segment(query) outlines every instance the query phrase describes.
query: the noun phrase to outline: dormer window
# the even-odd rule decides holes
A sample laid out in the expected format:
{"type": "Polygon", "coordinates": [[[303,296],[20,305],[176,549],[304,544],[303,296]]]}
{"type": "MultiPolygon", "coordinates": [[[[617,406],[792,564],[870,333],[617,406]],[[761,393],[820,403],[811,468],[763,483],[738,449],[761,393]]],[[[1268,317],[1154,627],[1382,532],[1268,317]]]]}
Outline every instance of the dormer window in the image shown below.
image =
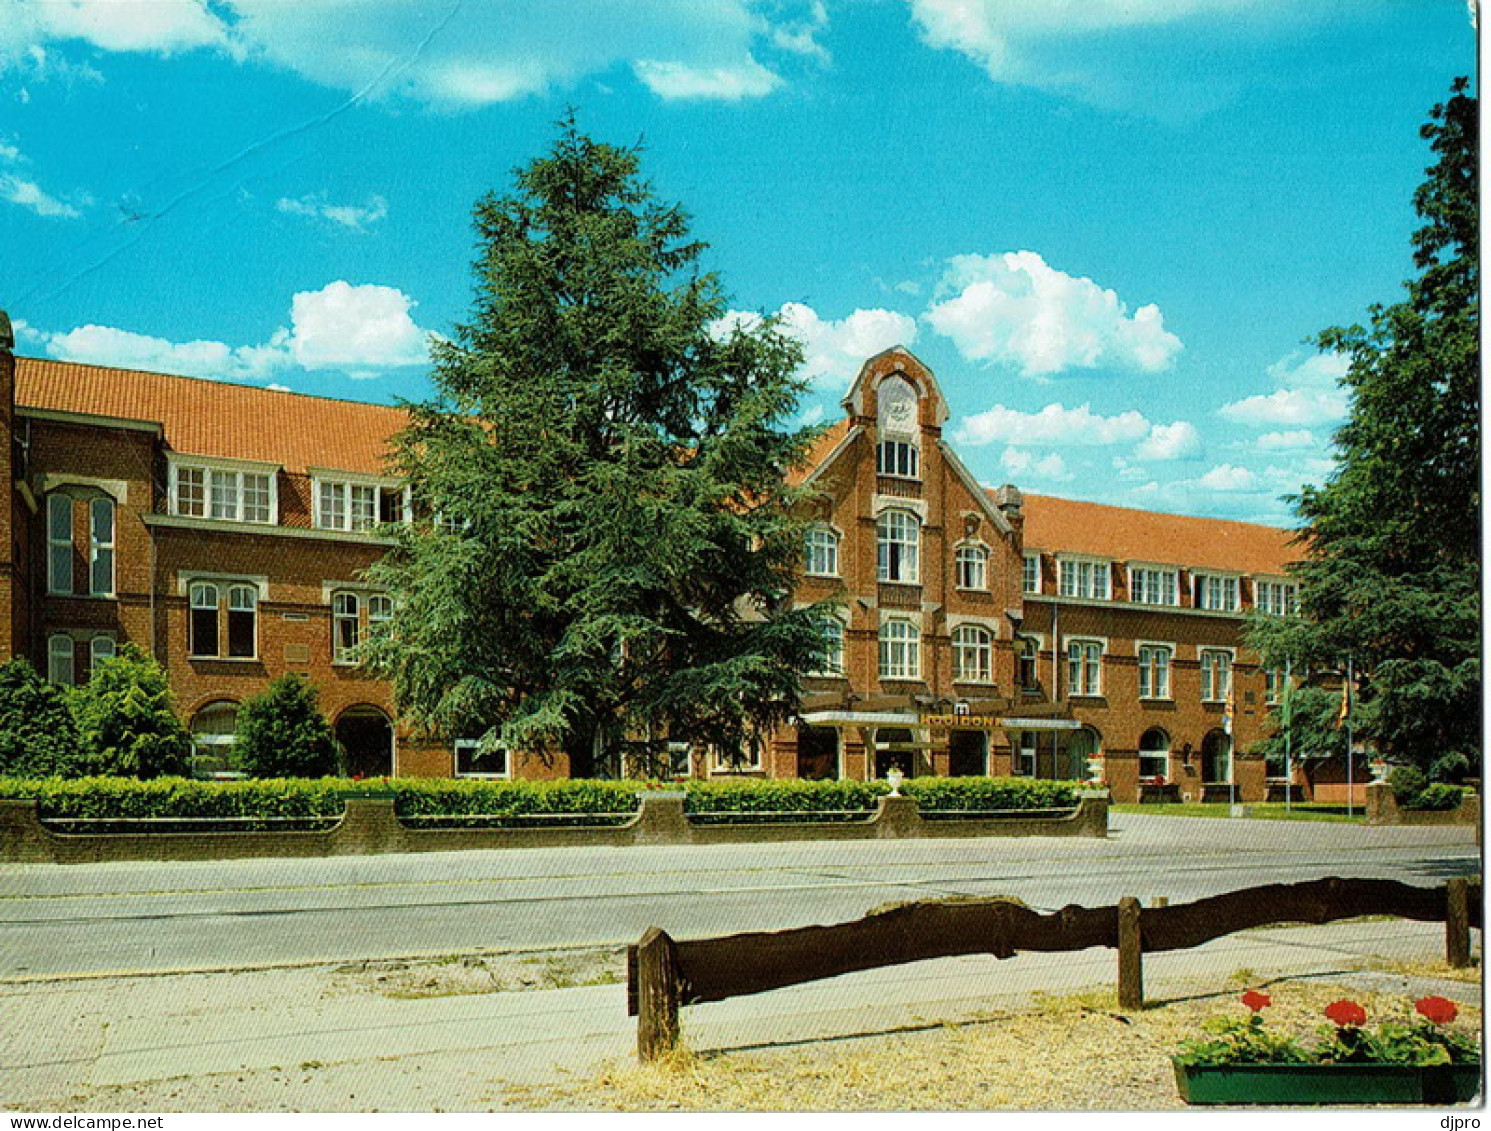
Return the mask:
{"type": "Polygon", "coordinates": [[[410,492],[406,486],[366,479],[314,474],[313,525],[319,529],[359,533],[372,532],[378,525],[408,521],[410,516],[410,492]]]}
{"type": "Polygon", "coordinates": [[[1108,600],[1111,596],[1111,570],[1109,561],[1064,558],[1059,560],[1060,596],[1099,600],[1108,600]]]}
{"type": "Polygon", "coordinates": [[[913,479],[920,478],[919,454],[918,399],[915,387],[899,376],[890,376],[880,383],[878,394],[878,417],[879,443],[877,449],[877,473],[886,476],[913,479]]]}
{"type": "Polygon", "coordinates": [[[1195,578],[1195,603],[1198,608],[1211,611],[1236,612],[1240,607],[1240,579],[1236,576],[1197,574],[1195,578]]]}
{"type": "Polygon", "coordinates": [[[1178,570],[1149,566],[1131,566],[1129,572],[1129,590],[1130,600],[1139,604],[1174,606],[1179,606],[1178,570]]]}
{"type": "Polygon", "coordinates": [[[170,464],[170,512],[176,516],[258,524],[276,523],[277,499],[276,469],[272,466],[200,461],[189,459],[171,459],[170,464]]]}
{"type": "Polygon", "coordinates": [[[1293,616],[1298,613],[1298,583],[1277,581],[1259,580],[1255,582],[1255,605],[1260,612],[1277,616],[1293,616]]]}

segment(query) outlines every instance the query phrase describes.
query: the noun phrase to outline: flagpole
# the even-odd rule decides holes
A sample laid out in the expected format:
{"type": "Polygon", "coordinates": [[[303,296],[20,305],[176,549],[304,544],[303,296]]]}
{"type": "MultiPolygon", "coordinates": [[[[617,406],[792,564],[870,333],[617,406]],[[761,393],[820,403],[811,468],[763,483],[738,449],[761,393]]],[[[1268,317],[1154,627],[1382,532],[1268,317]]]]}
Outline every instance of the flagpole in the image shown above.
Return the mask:
{"type": "Polygon", "coordinates": [[[1292,753],[1292,716],[1290,699],[1292,684],[1292,658],[1286,656],[1285,683],[1282,692],[1282,713],[1285,732],[1286,756],[1286,784],[1285,788],[1286,814],[1292,813],[1292,796],[1293,776],[1292,753]]]}
{"type": "Polygon", "coordinates": [[[1345,697],[1347,748],[1346,754],[1348,818],[1354,816],[1353,770],[1354,752],[1352,713],[1353,681],[1353,659],[1348,655],[1347,668],[1347,681],[1344,693],[1345,697]]]}

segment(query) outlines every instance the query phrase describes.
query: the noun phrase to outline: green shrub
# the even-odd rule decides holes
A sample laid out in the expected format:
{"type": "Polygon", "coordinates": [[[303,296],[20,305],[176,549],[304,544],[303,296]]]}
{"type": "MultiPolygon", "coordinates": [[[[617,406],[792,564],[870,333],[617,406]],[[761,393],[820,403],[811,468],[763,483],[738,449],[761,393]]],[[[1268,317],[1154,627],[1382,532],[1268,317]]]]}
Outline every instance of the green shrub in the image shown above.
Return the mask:
{"type": "Polygon", "coordinates": [[[925,777],[911,780],[903,787],[905,794],[916,799],[921,811],[989,811],[1069,809],[1077,805],[1082,783],[1028,778],[953,778],[925,777]]]}
{"type": "Polygon", "coordinates": [[[92,772],[146,778],[185,773],[191,740],[175,713],[166,675],[160,664],[134,645],[124,645],[119,654],[95,667],[88,682],[73,691],[68,699],[84,747],[90,752],[92,772]]]}
{"type": "MultiPolygon", "coordinates": [[[[36,798],[41,819],[61,823],[65,830],[67,820],[203,818],[252,818],[236,828],[285,828],[283,821],[264,822],[263,818],[296,818],[311,826],[343,813],[342,795],[350,783],[337,779],[206,781],[177,777],[163,777],[147,780],[112,777],[90,777],[66,780],[57,777],[41,779],[0,778],[0,798],[36,798]]],[[[98,826],[89,825],[91,831],[101,831],[98,826]]]]}
{"type": "Polygon", "coordinates": [[[1425,789],[1429,783],[1427,776],[1418,767],[1411,765],[1400,765],[1392,768],[1386,778],[1386,782],[1399,806],[1412,808],[1413,802],[1425,789]]]}
{"type": "Polygon", "coordinates": [[[1472,767],[1469,758],[1460,753],[1449,753],[1434,761],[1429,770],[1429,777],[1431,782],[1461,785],[1470,775],[1472,767]]]}
{"type": "Polygon", "coordinates": [[[754,823],[787,820],[844,821],[866,819],[872,814],[878,797],[889,791],[885,782],[841,781],[809,781],[790,779],[747,779],[735,781],[692,781],[685,783],[687,813],[708,823],[754,823]]]}
{"type": "Polygon", "coordinates": [[[319,710],[316,691],[304,678],[292,672],[274,679],[262,694],[249,699],[239,708],[234,760],[244,772],[255,778],[300,777],[311,778],[335,774],[338,769],[337,747],[328,722],[319,710]]]}
{"type": "Polygon", "coordinates": [[[1465,791],[1462,787],[1445,783],[1430,783],[1404,807],[1413,810],[1425,810],[1444,811],[1458,808],[1464,796],[1465,791]]]}
{"type": "Polygon", "coordinates": [[[542,826],[564,823],[602,825],[621,823],[638,809],[638,782],[571,779],[540,782],[444,779],[392,779],[385,784],[395,795],[395,811],[402,822],[411,827],[458,827],[463,823],[450,817],[478,817],[465,823],[475,827],[542,826]],[[578,818],[570,822],[556,822],[543,816],[570,813],[578,818]],[[585,817],[589,814],[625,814],[619,817],[585,817]]]}
{"type": "Polygon", "coordinates": [[[0,774],[21,776],[80,775],[90,772],[90,753],[83,745],[63,690],[41,678],[27,660],[17,658],[0,666],[0,774]]]}

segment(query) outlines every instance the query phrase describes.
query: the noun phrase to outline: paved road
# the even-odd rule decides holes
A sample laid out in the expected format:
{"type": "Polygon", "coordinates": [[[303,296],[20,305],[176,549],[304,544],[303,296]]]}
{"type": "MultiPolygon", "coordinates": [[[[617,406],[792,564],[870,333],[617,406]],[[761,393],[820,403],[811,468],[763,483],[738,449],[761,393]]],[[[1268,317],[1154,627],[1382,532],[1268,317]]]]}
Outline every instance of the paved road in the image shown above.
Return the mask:
{"type": "Polygon", "coordinates": [[[850,920],[885,902],[959,894],[1010,894],[1043,911],[1069,904],[1106,905],[1127,894],[1179,902],[1262,883],[1303,881],[1329,875],[1386,878],[1427,885],[1479,870],[1479,851],[1468,828],[1369,828],[1342,824],[1220,820],[1115,814],[1110,840],[1036,838],[661,848],[524,850],[302,860],[10,867],[0,878],[0,977],[73,973],[212,969],[499,949],[594,945],[634,941],[651,924],[685,937],[850,920]]]}

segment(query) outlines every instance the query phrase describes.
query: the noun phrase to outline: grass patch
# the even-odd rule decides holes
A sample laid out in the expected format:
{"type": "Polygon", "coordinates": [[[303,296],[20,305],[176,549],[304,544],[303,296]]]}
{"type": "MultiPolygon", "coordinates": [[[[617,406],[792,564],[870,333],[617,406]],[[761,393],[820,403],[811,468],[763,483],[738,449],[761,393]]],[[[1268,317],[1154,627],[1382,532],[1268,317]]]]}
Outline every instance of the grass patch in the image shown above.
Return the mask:
{"type": "MultiPolygon", "coordinates": [[[[1348,815],[1346,806],[1296,802],[1288,810],[1283,802],[1248,803],[1249,819],[1274,820],[1316,821],[1362,824],[1366,818],[1362,807],[1356,807],[1353,815],[1348,815]]],[[[1136,804],[1124,803],[1110,806],[1110,812],[1143,815],[1232,819],[1229,803],[1136,804]]]]}

